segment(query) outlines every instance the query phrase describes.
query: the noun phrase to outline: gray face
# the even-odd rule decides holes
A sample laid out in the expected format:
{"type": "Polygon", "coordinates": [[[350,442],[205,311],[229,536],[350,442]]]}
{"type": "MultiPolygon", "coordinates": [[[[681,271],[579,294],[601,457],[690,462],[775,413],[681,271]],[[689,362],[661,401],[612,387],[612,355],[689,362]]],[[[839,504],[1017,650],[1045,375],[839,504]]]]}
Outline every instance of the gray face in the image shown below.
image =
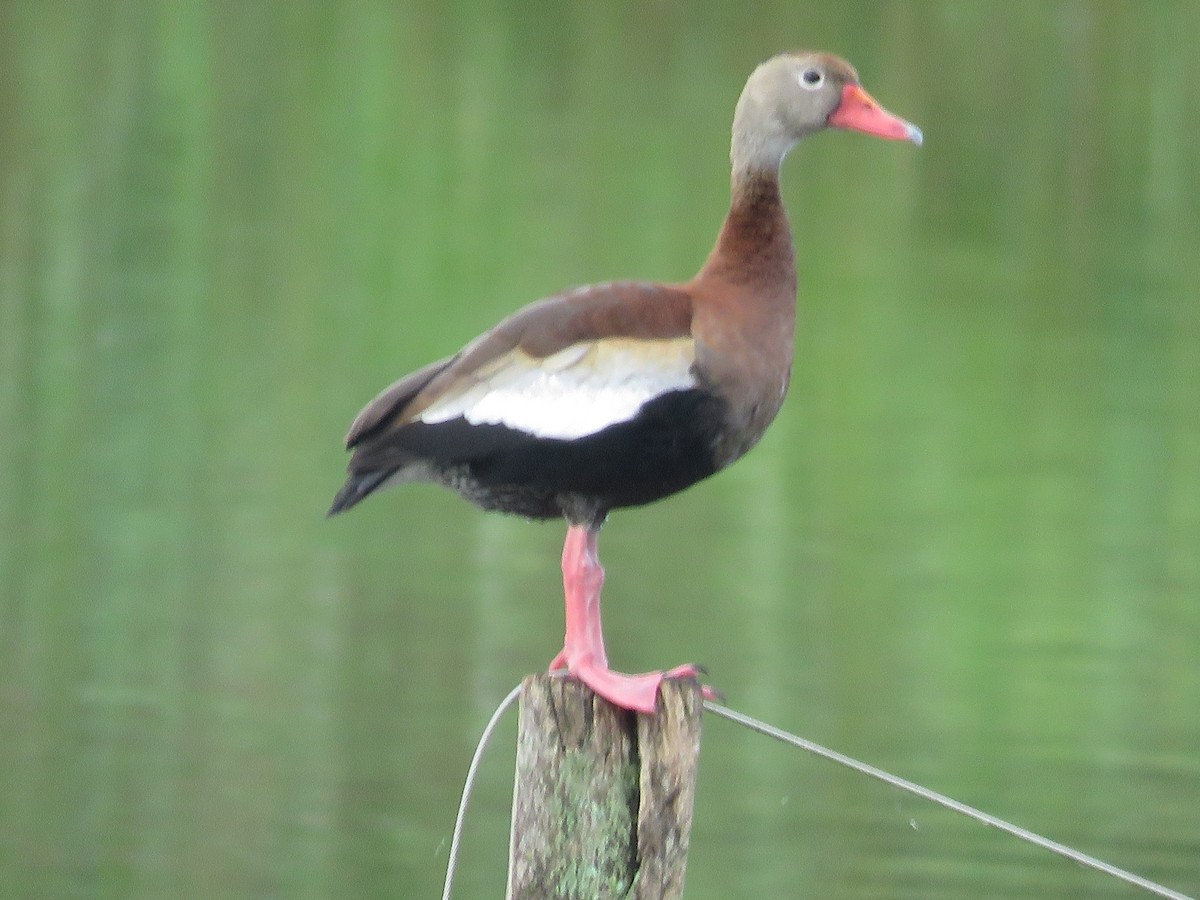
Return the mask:
{"type": "Polygon", "coordinates": [[[831,113],[838,108],[845,84],[857,81],[856,73],[849,65],[836,57],[819,53],[780,54],[761,64],[751,75],[739,100],[734,120],[732,158],[735,172],[777,170],[783,158],[799,139],[824,128],[831,113]]]}
{"type": "Polygon", "coordinates": [[[796,140],[824,127],[830,115],[839,105],[845,84],[857,81],[857,76],[847,64],[825,54],[803,53],[778,56],[764,64],[766,79],[765,88],[772,101],[773,117],[791,139],[796,140]]]}

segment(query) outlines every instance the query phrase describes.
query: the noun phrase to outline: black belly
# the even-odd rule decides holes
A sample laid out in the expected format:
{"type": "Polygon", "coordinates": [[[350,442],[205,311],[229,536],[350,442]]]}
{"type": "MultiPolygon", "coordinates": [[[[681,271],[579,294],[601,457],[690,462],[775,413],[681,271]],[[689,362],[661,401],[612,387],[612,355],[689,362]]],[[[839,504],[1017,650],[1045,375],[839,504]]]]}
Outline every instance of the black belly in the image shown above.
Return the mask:
{"type": "Polygon", "coordinates": [[[728,421],[726,402],[704,390],[670,391],[644,405],[636,417],[584,437],[566,440],[542,438],[500,425],[472,425],[461,418],[431,425],[416,423],[405,427],[394,438],[405,450],[431,465],[439,480],[479,506],[534,518],[568,517],[576,520],[601,519],[609,510],[652,502],[684,489],[717,471],[714,448],[728,421]]]}

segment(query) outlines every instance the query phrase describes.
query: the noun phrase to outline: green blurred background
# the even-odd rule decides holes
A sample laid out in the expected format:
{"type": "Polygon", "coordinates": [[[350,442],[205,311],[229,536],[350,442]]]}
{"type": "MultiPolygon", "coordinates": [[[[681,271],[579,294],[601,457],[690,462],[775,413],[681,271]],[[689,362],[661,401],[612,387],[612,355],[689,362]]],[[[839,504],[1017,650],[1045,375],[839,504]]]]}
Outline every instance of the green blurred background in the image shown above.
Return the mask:
{"type": "MultiPolygon", "coordinates": [[[[924,149],[835,133],[803,145],[783,170],[802,274],[797,358],[790,400],[760,447],[728,473],[653,508],[616,514],[603,535],[612,661],[630,671],[700,659],[733,705],[1181,889],[1200,892],[1200,69],[1196,2],[476,2],[71,2],[6,0],[0,21],[0,897],[431,897],[439,892],[461,778],[484,720],[520,675],[543,667],[561,644],[560,527],[485,515],[434,487],[385,494],[338,520],[322,519],[345,463],[339,441],[357,408],[395,377],[450,351],[522,303],[573,284],[619,277],[686,279],[705,257],[727,206],[728,120],[747,73],[776,50],[813,45],[846,54],[882,103],[925,128],[924,149]]],[[[713,719],[706,726],[687,892],[689,898],[1131,897],[1137,892],[884,787],[713,719]]],[[[466,840],[458,898],[502,895],[515,723],[509,718],[485,769],[466,840]]]]}

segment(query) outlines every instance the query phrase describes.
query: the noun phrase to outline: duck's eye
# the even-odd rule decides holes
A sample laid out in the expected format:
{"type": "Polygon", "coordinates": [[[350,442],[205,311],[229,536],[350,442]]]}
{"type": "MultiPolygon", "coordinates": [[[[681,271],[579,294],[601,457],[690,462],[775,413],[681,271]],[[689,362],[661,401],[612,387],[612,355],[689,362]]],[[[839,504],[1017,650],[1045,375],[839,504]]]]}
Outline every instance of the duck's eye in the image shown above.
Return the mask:
{"type": "Polygon", "coordinates": [[[824,82],[824,74],[819,70],[815,68],[807,68],[799,75],[799,81],[802,86],[810,90],[818,88],[824,82]]]}

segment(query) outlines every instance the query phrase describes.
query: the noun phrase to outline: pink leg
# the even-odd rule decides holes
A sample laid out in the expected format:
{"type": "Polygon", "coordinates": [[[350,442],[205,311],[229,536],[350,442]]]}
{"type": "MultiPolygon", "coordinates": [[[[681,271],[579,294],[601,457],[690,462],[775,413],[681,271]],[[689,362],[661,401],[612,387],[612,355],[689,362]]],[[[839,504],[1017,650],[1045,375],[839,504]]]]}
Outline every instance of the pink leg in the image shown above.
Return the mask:
{"type": "MultiPolygon", "coordinates": [[[[620,707],[646,713],[655,712],[659,684],[666,677],[696,677],[699,669],[689,664],[664,672],[627,675],[609,669],[603,640],[600,609],[600,597],[605,573],[599,562],[597,544],[598,530],[570,524],[564,546],[562,561],[566,614],[566,633],[563,648],[550,663],[550,670],[565,669],[607,700],[620,707]]],[[[705,688],[706,697],[713,693],[705,688]]]]}

